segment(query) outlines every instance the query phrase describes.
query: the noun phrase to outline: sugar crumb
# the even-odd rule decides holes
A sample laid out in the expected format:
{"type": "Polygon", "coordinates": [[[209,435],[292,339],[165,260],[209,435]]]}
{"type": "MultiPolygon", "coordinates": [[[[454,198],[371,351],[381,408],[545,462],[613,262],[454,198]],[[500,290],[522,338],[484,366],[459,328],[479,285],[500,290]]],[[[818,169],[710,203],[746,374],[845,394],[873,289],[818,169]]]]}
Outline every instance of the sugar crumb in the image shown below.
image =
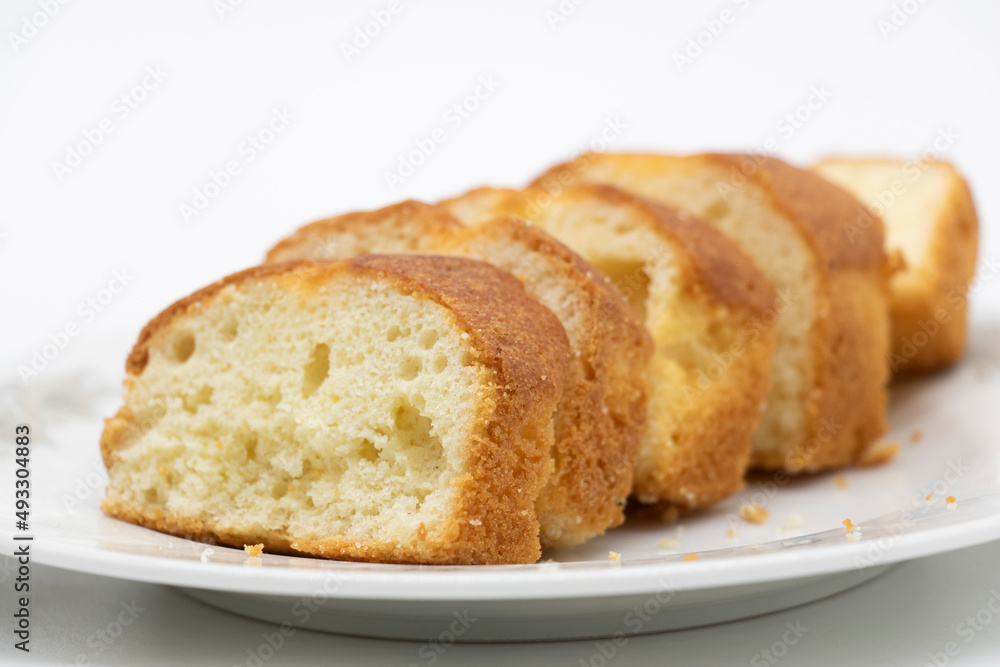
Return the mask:
{"type": "Polygon", "coordinates": [[[483,522],[479,519],[471,519],[469,522],[470,525],[477,526],[481,526],[483,522]]]}

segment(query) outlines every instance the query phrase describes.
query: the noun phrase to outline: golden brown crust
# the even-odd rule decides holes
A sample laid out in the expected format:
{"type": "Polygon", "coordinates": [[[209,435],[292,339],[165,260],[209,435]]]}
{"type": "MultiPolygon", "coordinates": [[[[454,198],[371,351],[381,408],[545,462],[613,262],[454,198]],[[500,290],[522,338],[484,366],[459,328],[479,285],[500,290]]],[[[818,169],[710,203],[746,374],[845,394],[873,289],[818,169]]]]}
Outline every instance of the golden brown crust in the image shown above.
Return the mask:
{"type": "Polygon", "coordinates": [[[703,291],[709,300],[745,312],[752,317],[759,316],[774,307],[775,293],[770,283],[755,264],[734,242],[702,219],[679,209],[630,194],[616,187],[603,184],[585,184],[566,189],[566,196],[573,198],[593,196],[608,202],[617,202],[628,206],[649,221],[649,227],[673,247],[679,250],[678,259],[685,262],[686,284],[689,289],[703,291]]]}
{"type": "MultiPolygon", "coordinates": [[[[530,265],[530,270],[554,275],[561,285],[569,285],[579,308],[573,317],[579,323],[571,340],[574,355],[564,382],[564,392],[555,416],[556,470],[536,504],[542,527],[543,545],[561,546],[579,543],[623,522],[623,504],[631,486],[634,464],[645,419],[646,389],[645,372],[652,346],[643,326],[614,287],[597,270],[548,234],[517,219],[499,219],[476,228],[464,228],[443,210],[429,216],[426,205],[400,213],[399,205],[314,223],[279,244],[283,257],[303,256],[316,247],[330,248],[332,254],[356,249],[355,238],[368,237],[370,250],[381,251],[379,241],[419,251],[468,256],[494,262],[506,269],[514,269],[504,251],[512,251],[530,265]],[[419,248],[406,239],[423,239],[419,248]]],[[[520,276],[529,292],[544,302],[545,295],[534,291],[548,288],[532,285],[529,276],[520,276]]]]}
{"type": "Polygon", "coordinates": [[[317,221],[302,227],[291,235],[281,240],[269,250],[265,259],[267,264],[300,259],[330,259],[372,253],[428,253],[434,242],[433,235],[449,233],[460,229],[464,226],[441,208],[413,200],[407,200],[378,210],[378,227],[371,230],[377,234],[370,237],[359,235],[370,223],[374,212],[368,211],[353,212],[317,221]],[[332,247],[327,241],[331,236],[342,236],[356,235],[356,245],[349,249],[332,247]],[[416,221],[428,235],[413,235],[410,231],[416,221]]]}
{"type": "Polygon", "coordinates": [[[865,211],[863,205],[846,192],[807,170],[796,167],[778,159],[749,155],[711,154],[705,157],[737,169],[749,164],[759,164],[759,171],[754,174],[756,182],[771,192],[775,207],[787,211],[789,220],[798,225],[819,259],[819,264],[830,270],[857,268],[877,271],[882,270],[886,261],[884,253],[884,227],[880,224],[872,224],[863,234],[853,235],[848,232],[865,211]]]}
{"type": "MultiPolygon", "coordinates": [[[[962,357],[966,345],[968,320],[966,290],[974,275],[978,243],[978,219],[971,193],[966,182],[954,167],[948,162],[927,160],[923,162],[924,168],[937,168],[947,171],[950,186],[946,198],[933,212],[937,217],[924,260],[919,267],[907,265],[906,259],[890,279],[890,296],[892,340],[891,371],[898,375],[931,371],[947,367],[962,357]]],[[[812,167],[817,173],[836,182],[835,174],[827,171],[832,168],[865,169],[874,166],[890,171],[897,170],[902,181],[907,163],[899,159],[885,158],[853,159],[827,159],[812,167]]],[[[893,246],[891,234],[886,246],[893,246]]],[[[919,187],[919,182],[909,187],[919,187]]]]}
{"type": "MultiPolygon", "coordinates": [[[[547,212],[556,200],[587,212],[599,206],[627,207],[630,223],[642,227],[671,249],[671,267],[684,294],[684,316],[697,320],[709,334],[698,345],[710,346],[720,359],[721,377],[708,377],[697,364],[688,361],[683,382],[676,377],[661,378],[651,393],[657,401],[645,439],[647,449],[663,448],[660,456],[647,453],[637,471],[633,493],[647,503],[663,501],[683,507],[700,507],[739,491],[750,452],[752,431],[760,419],[760,409],[768,384],[770,355],[773,347],[772,318],[776,306],[774,290],[758,268],[731,240],[701,220],[602,184],[550,184],[521,190],[482,188],[440,203],[466,222],[502,214],[519,216],[547,228],[547,212]]],[[[659,338],[655,343],[669,350],[679,344],[677,340],[659,338]]],[[[650,377],[660,377],[659,362],[654,359],[650,377]]],[[[650,247],[651,259],[664,254],[650,247]]]]}
{"type": "MultiPolygon", "coordinates": [[[[110,499],[103,504],[108,515],[189,538],[215,541],[239,547],[244,543],[264,543],[266,549],[353,560],[412,563],[485,564],[534,562],[541,554],[533,502],[551,471],[549,423],[562,390],[561,383],[570,354],[564,330],[552,314],[528,296],[515,278],[485,263],[459,258],[384,256],[369,256],[341,262],[297,262],[257,267],[228,277],[172,305],[145,328],[128,363],[131,375],[141,375],[141,365],[132,359],[143,358],[156,333],[196,304],[205,304],[224,288],[256,280],[273,280],[280,289],[312,290],[344,273],[375,280],[448,307],[479,357],[476,361],[494,377],[475,420],[479,432],[467,449],[466,474],[452,481],[458,492],[453,513],[441,527],[429,533],[420,548],[383,542],[359,543],[355,536],[288,536],[278,531],[238,533],[220,531],[203,520],[166,515],[163,511],[141,512],[110,499]]],[[[120,444],[116,439],[129,430],[127,406],[109,423],[101,442],[110,473],[114,475],[114,453],[120,444]]]]}
{"type": "Polygon", "coordinates": [[[615,186],[596,183],[581,183],[553,189],[550,182],[543,185],[540,177],[532,187],[522,190],[480,187],[460,196],[443,200],[439,205],[447,209],[462,200],[486,194],[494,199],[493,212],[496,216],[513,215],[529,220],[537,219],[544,207],[556,197],[579,200],[589,198],[630,207],[645,221],[651,221],[650,228],[672,246],[680,249],[679,259],[684,262],[689,279],[685,284],[691,288],[706,292],[708,297],[722,304],[759,314],[773,307],[775,292],[754,262],[725,235],[699,218],[684,211],[631,194],[615,186]]]}
{"type": "Polygon", "coordinates": [[[667,167],[680,165],[693,172],[704,169],[723,170],[732,176],[717,186],[734,190],[751,185],[794,225],[813,253],[819,288],[816,320],[813,329],[814,388],[806,396],[804,438],[798,443],[784,443],[777,453],[754,453],[753,464],[767,468],[783,468],[793,471],[817,469],[848,464],[885,429],[886,329],[888,263],[883,251],[884,229],[876,218],[860,236],[847,233],[864,209],[853,197],[819,177],[770,157],[712,154],[682,157],[648,154],[588,154],[550,169],[537,179],[534,185],[571,184],[592,181],[602,165],[614,165],[619,180],[614,183],[627,188],[648,175],[667,171],[667,167]],[[871,319],[859,319],[863,313],[871,319]]]}

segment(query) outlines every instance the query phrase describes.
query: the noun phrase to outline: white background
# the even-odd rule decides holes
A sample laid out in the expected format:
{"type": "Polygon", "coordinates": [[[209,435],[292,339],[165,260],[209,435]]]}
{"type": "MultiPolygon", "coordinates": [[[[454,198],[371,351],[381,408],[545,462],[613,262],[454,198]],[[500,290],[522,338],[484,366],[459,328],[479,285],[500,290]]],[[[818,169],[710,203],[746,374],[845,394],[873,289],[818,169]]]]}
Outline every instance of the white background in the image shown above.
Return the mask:
{"type": "MultiPolygon", "coordinates": [[[[96,1],[63,5],[34,35],[24,22],[40,12],[39,3],[16,0],[0,7],[0,334],[4,355],[26,365],[51,336],[75,324],[81,332],[68,345],[110,330],[137,330],[170,302],[219,277],[258,262],[271,244],[302,223],[348,210],[381,206],[406,197],[432,200],[482,184],[517,185],[586,147],[610,121],[626,125],[610,150],[759,150],[773,137],[782,156],[799,163],[841,153],[918,155],[944,130],[958,137],[945,154],[970,179],[982,222],[982,258],[995,257],[999,246],[996,156],[1000,147],[1000,4],[985,2],[743,2],[525,2],[407,2],[350,62],[342,49],[386,2],[272,2],[245,0],[230,12],[211,0],[152,3],[96,1]],[[439,126],[447,137],[400,187],[391,190],[384,175],[439,126]],[[229,160],[240,162],[241,172],[187,223],[181,211],[229,160]],[[277,108],[294,117],[251,162],[241,148],[248,136],[264,129],[277,108]],[[107,118],[114,128],[61,180],[56,166],[107,118]],[[452,105],[473,94],[482,76],[499,86],[459,125],[447,121],[452,105]],[[141,84],[148,67],[166,74],[123,118],[121,97],[141,84]],[[791,133],[781,120],[807,102],[813,90],[824,90],[826,99],[791,133]],[[117,271],[128,276],[126,287],[92,316],[85,300],[99,297],[117,271]],[[674,60],[700,32],[705,48],[683,68],[674,60]],[[912,12],[886,36],[878,26],[903,5],[912,12]],[[726,9],[733,18],[714,38],[706,31],[726,9]],[[560,6],[573,11],[556,22],[560,6]]],[[[634,640],[612,663],[690,663],[743,664],[776,639],[786,619],[810,617],[819,629],[782,658],[781,664],[919,664],[954,635],[957,622],[980,608],[1000,581],[1000,549],[993,546],[904,566],[864,588],[807,608],[729,626],[634,640]]],[[[50,586],[37,642],[53,664],[71,661],[91,631],[78,614],[110,615],[123,598],[141,597],[157,609],[99,658],[136,665],[139,653],[183,650],[184,659],[224,664],[235,663],[266,626],[205,609],[167,590],[46,571],[50,586]]],[[[302,633],[267,664],[317,661],[422,664],[413,646],[302,633]]],[[[594,651],[591,643],[455,649],[438,662],[574,664],[594,651]]],[[[952,664],[1000,664],[1000,620],[966,646],[952,664]]],[[[17,365],[1,368],[0,384],[18,391],[17,365]]],[[[997,300],[1000,281],[991,281],[972,301],[997,300]]]]}

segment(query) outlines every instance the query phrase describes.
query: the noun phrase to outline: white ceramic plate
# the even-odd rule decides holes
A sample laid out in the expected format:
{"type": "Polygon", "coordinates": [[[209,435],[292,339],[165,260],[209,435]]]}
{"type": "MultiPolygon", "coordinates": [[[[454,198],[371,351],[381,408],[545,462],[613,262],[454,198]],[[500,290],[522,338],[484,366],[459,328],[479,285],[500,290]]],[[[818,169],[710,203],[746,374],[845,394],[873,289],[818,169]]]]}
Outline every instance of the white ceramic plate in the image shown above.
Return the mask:
{"type": "MultiPolygon", "coordinates": [[[[344,633],[448,642],[536,640],[625,635],[715,623],[777,610],[826,596],[864,582],[892,564],[1000,538],[1000,312],[979,312],[966,361],[948,373],[893,387],[890,417],[902,451],[889,465],[788,481],[778,476],[752,479],[745,491],[709,510],[671,525],[636,520],[580,547],[547,552],[539,565],[497,567],[428,567],[358,564],[270,555],[251,559],[242,551],[179,539],[105,517],[98,508],[105,480],[97,448],[103,417],[117,409],[121,370],[133,335],[75,341],[37,378],[0,387],[1,480],[13,480],[13,424],[26,422],[32,426],[32,551],[34,562],[101,575],[177,586],[198,599],[235,612],[280,623],[344,633]],[[771,518],[761,525],[747,524],[736,516],[743,501],[766,507],[771,518]],[[848,536],[841,521],[850,518],[861,533],[848,536]],[[609,550],[621,553],[621,561],[609,561],[609,550]]],[[[1,534],[8,545],[13,535],[12,493],[0,495],[1,534]]]]}

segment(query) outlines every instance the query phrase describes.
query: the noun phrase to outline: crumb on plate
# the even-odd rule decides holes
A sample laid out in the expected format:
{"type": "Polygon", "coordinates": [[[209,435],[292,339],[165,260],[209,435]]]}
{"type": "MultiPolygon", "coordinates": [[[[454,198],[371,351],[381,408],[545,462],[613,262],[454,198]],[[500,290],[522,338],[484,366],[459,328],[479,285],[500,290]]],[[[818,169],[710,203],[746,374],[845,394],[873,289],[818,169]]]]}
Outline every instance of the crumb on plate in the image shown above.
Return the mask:
{"type": "Polygon", "coordinates": [[[693,553],[690,553],[685,555],[683,560],[686,561],[693,561],[697,560],[697,554],[693,553]]]}
{"type": "Polygon", "coordinates": [[[785,518],[783,523],[783,527],[787,530],[794,530],[800,528],[802,525],[802,518],[800,514],[792,514],[785,518]]]}
{"type": "Polygon", "coordinates": [[[921,429],[915,429],[910,435],[910,442],[915,444],[921,442],[923,438],[923,433],[921,429]]]}
{"type": "Polygon", "coordinates": [[[833,479],[834,483],[838,488],[843,489],[848,489],[848,483],[847,479],[843,473],[837,473],[833,479]]]}
{"type": "Polygon", "coordinates": [[[744,503],[739,510],[739,514],[742,519],[750,523],[761,524],[767,521],[769,517],[768,511],[764,508],[751,503],[744,503]]]}
{"type": "Polygon", "coordinates": [[[671,538],[665,538],[657,540],[656,545],[657,549],[664,550],[671,550],[676,548],[678,544],[680,536],[676,535],[671,538]]]}
{"type": "Polygon", "coordinates": [[[244,551],[251,557],[258,557],[263,553],[264,545],[261,543],[254,545],[244,545],[244,551]]]}
{"type": "Polygon", "coordinates": [[[842,523],[848,533],[853,531],[857,528],[850,519],[846,518],[842,523]]]}
{"type": "Polygon", "coordinates": [[[738,535],[738,531],[735,529],[729,529],[727,532],[727,537],[730,538],[736,538],[738,535]]]}
{"type": "Polygon", "coordinates": [[[609,551],[609,561],[620,561],[621,557],[620,553],[613,551],[609,551]]]}

